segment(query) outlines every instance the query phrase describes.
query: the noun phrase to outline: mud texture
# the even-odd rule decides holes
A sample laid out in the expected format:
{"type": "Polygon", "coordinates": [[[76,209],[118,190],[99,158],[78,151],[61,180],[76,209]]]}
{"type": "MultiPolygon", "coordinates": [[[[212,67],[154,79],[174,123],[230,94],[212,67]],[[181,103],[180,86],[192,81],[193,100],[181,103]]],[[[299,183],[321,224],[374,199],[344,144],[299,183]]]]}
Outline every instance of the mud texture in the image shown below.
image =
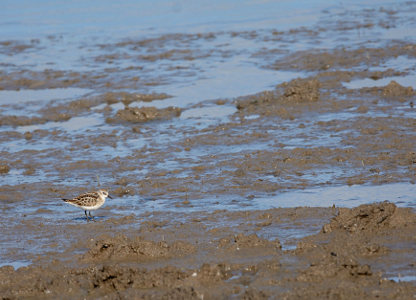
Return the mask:
{"type": "Polygon", "coordinates": [[[180,114],[180,109],[176,108],[170,107],[166,109],[157,109],[154,107],[132,108],[127,107],[122,110],[118,111],[113,119],[109,118],[106,122],[113,122],[122,121],[134,123],[138,123],[147,122],[153,120],[161,120],[179,116],[180,114]]]}
{"type": "Polygon", "coordinates": [[[50,47],[60,49],[66,46],[58,35],[28,41],[0,40],[0,55],[9,58],[0,64],[0,145],[0,298],[5,299],[412,299],[416,296],[416,217],[413,202],[382,198],[373,203],[362,195],[364,205],[352,208],[339,207],[336,195],[326,201],[328,207],[297,207],[302,199],[294,197],[288,208],[281,208],[278,196],[286,192],[345,186],[381,186],[397,182],[411,188],[416,182],[416,90],[410,82],[416,73],[416,42],[406,35],[388,38],[405,28],[416,28],[416,4],[410,1],[397,5],[352,11],[346,8],[327,13],[313,26],[280,30],[274,29],[139,36],[97,44],[96,40],[84,41],[79,46],[80,55],[70,69],[61,68],[59,57],[38,65],[29,57],[44,58],[50,47]],[[113,197],[94,215],[97,221],[87,223],[82,211],[65,205],[61,199],[105,187],[113,197]],[[53,92],[57,89],[87,89],[81,96],[15,101],[23,92],[53,92]],[[274,81],[251,93],[243,86],[254,84],[253,79],[264,80],[266,70],[274,81]],[[212,85],[219,86],[219,97],[211,97],[212,85]],[[230,88],[238,98],[223,95],[230,88]],[[234,75],[244,82],[232,85],[234,75]],[[243,74],[248,68],[255,74],[243,74]]]}
{"type": "MultiPolygon", "coordinates": [[[[398,208],[392,203],[385,202],[351,208],[316,209],[312,213],[310,208],[284,209],[232,213],[223,211],[185,215],[181,217],[184,222],[172,220],[161,225],[159,220],[173,217],[162,214],[146,219],[139,228],[135,225],[140,219],[130,218],[124,230],[117,230],[111,219],[87,225],[68,225],[65,231],[74,241],[81,237],[85,242],[77,243],[61,254],[55,254],[56,260],[51,261],[44,257],[34,265],[16,270],[10,266],[0,267],[0,292],[3,299],[40,298],[86,298],[91,299],[103,297],[114,299],[136,298],[197,299],[227,299],[231,298],[258,299],[340,298],[345,299],[411,299],[416,292],[415,284],[388,280],[388,274],[410,271],[415,268],[416,214],[408,209],[398,208]],[[279,240],[278,224],[284,222],[288,227],[309,222],[322,231],[298,240],[296,248],[292,250],[282,250],[279,240]],[[114,232],[110,235],[94,237],[96,233],[110,229],[114,232]],[[214,225],[208,226],[202,224],[227,223],[226,227],[214,225]],[[81,230],[87,226],[89,231],[81,230]]],[[[59,230],[58,225],[48,224],[41,231],[59,230]]]]}

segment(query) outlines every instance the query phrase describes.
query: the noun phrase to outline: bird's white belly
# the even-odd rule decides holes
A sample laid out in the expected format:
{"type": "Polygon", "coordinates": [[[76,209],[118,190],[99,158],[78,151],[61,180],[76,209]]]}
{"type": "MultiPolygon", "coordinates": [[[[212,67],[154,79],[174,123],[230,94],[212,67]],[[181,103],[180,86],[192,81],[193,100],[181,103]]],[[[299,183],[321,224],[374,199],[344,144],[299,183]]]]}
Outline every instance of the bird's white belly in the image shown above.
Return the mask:
{"type": "Polygon", "coordinates": [[[95,206],[82,206],[81,205],[82,209],[90,211],[91,210],[95,210],[101,207],[104,203],[98,203],[100,204],[96,204],[95,206]]]}

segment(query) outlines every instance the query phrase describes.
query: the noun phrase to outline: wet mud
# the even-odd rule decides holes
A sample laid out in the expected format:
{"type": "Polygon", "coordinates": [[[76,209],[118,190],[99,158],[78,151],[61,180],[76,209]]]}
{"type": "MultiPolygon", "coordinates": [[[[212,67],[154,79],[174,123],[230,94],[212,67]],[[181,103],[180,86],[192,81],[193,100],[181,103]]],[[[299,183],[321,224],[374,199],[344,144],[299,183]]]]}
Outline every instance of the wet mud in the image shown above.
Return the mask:
{"type": "Polygon", "coordinates": [[[416,25],[414,2],[405,2],[403,6],[352,11],[325,12],[316,26],[282,29],[163,34],[151,37],[84,43],[78,50],[83,51],[72,69],[60,68],[58,62],[46,61],[47,68],[17,62],[14,57],[39,56],[50,47],[63,47],[58,36],[28,41],[0,40],[0,56],[7,57],[0,71],[0,245],[0,298],[5,299],[39,298],[184,299],[411,299],[416,296],[416,219],[414,198],[380,196],[376,199],[362,191],[360,206],[339,201],[337,193],[324,196],[315,208],[299,194],[283,204],[279,197],[294,191],[317,193],[322,189],[338,187],[375,187],[383,191],[396,185],[413,192],[416,181],[416,85],[416,42],[407,36],[390,37],[392,29],[416,25]],[[86,222],[83,211],[65,205],[59,200],[100,188],[107,188],[113,197],[94,214],[96,222],[86,222]],[[254,79],[273,83],[251,93],[247,87],[255,84],[254,79]]]}
{"type": "Polygon", "coordinates": [[[391,279],[392,274],[412,274],[415,264],[415,248],[416,215],[412,210],[398,207],[391,203],[384,202],[352,208],[300,208],[239,212],[220,211],[211,213],[181,214],[133,217],[126,219],[108,219],[89,224],[86,232],[85,225],[57,224],[46,224],[39,229],[44,233],[61,232],[77,243],[62,253],[49,252],[55,260],[41,256],[35,264],[17,269],[7,265],[0,268],[0,291],[4,299],[25,298],[91,298],[108,297],[112,299],[127,298],[219,299],[232,298],[257,299],[280,298],[294,299],[303,298],[327,298],[412,299],[416,290],[414,284],[391,279]],[[296,240],[296,247],[291,250],[283,250],[279,240],[281,223],[288,227],[305,226],[306,221],[319,232],[296,240]],[[109,230],[112,234],[98,235],[109,230]]]}
{"type": "Polygon", "coordinates": [[[154,107],[130,108],[127,107],[122,110],[119,110],[116,114],[114,118],[107,119],[107,122],[121,122],[123,121],[133,123],[138,123],[147,122],[153,120],[158,120],[169,119],[173,117],[178,117],[180,114],[180,109],[178,108],[171,107],[164,109],[158,109],[154,107]]]}

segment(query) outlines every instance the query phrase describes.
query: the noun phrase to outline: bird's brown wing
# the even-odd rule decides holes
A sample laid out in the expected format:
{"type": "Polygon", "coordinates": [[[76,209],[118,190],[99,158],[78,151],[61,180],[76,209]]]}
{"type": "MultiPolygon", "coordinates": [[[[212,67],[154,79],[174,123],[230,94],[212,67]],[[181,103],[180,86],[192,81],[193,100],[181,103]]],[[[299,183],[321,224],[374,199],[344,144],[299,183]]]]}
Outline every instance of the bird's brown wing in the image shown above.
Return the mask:
{"type": "Polygon", "coordinates": [[[94,192],[90,193],[85,193],[78,196],[72,199],[63,199],[65,202],[79,206],[94,206],[96,203],[99,196],[98,193],[94,192]]]}

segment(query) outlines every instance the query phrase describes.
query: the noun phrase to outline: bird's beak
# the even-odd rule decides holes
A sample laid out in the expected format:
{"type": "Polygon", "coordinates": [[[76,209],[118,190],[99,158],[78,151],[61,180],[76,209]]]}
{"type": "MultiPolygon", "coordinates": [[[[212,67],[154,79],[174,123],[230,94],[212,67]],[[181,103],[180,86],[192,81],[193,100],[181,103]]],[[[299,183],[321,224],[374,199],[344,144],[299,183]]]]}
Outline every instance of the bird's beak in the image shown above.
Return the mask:
{"type": "Polygon", "coordinates": [[[108,197],[108,198],[113,199],[109,194],[108,197]]]}

